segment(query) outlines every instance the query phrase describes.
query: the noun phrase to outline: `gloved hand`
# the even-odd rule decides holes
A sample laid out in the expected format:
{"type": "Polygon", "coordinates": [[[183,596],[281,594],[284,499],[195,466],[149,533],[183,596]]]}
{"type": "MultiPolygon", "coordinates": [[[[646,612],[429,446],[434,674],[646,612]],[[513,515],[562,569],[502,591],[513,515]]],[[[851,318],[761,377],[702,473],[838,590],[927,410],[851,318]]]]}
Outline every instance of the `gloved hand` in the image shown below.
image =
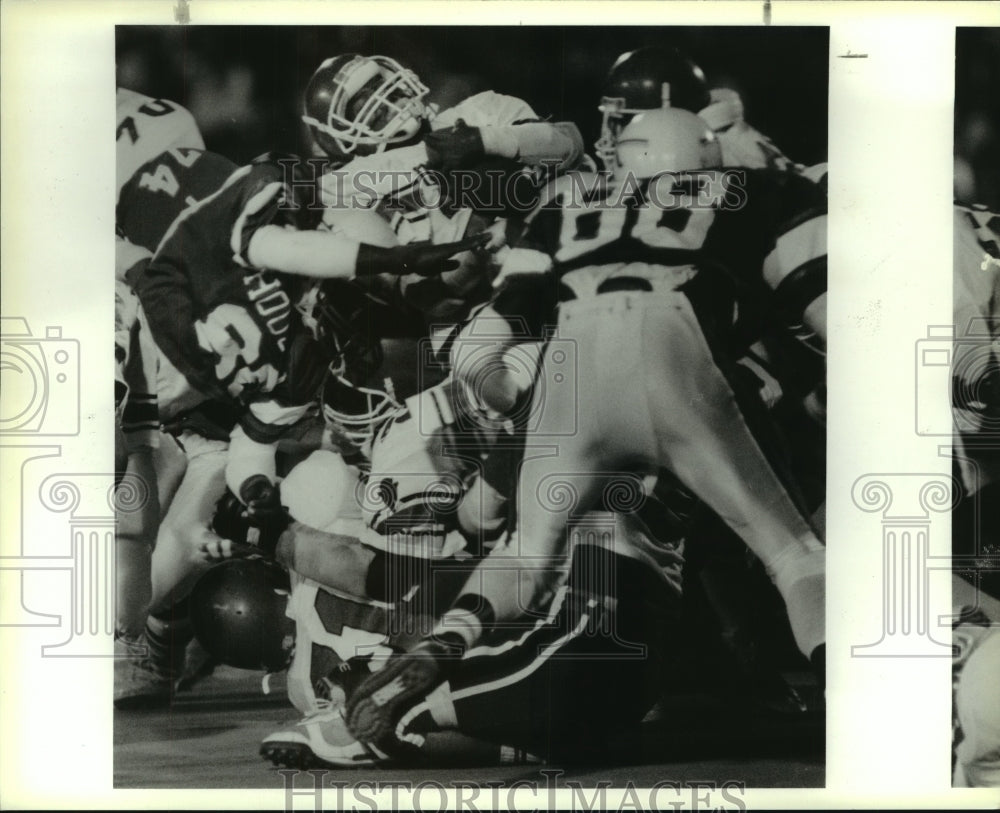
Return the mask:
{"type": "Polygon", "coordinates": [[[257,528],[260,532],[256,539],[248,534],[248,541],[255,543],[268,556],[273,555],[279,537],[292,520],[286,509],[281,503],[279,489],[266,475],[258,474],[245,479],[240,488],[240,499],[246,506],[247,518],[251,526],[257,528]]]}
{"type": "Polygon", "coordinates": [[[416,274],[422,276],[431,276],[458,269],[460,261],[449,259],[459,253],[485,246],[490,241],[490,235],[485,232],[450,243],[434,244],[425,242],[385,248],[362,243],[359,249],[355,272],[357,276],[367,276],[385,273],[397,275],[416,274]]]}
{"type": "Polygon", "coordinates": [[[392,655],[381,670],[369,674],[349,696],[344,715],[350,732],[361,742],[370,744],[389,754],[397,754],[405,750],[405,744],[396,738],[396,728],[401,718],[446,679],[449,668],[462,655],[458,649],[436,640],[424,639],[411,651],[392,655]]]}
{"type": "Polygon", "coordinates": [[[480,128],[468,126],[464,120],[459,119],[453,127],[435,131],[428,134],[423,139],[428,155],[428,167],[446,173],[454,170],[470,168],[483,159],[486,153],[480,128]]]}

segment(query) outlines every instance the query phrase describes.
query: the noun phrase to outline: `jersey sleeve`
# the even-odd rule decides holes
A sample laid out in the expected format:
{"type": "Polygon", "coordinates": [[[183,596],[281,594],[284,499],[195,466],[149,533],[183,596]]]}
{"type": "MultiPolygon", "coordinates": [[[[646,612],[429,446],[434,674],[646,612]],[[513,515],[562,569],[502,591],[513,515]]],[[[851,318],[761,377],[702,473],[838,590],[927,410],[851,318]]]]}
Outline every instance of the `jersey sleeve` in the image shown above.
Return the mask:
{"type": "Polygon", "coordinates": [[[453,107],[440,112],[433,120],[433,129],[440,129],[454,126],[460,118],[470,126],[476,127],[509,125],[522,122],[537,121],[538,117],[532,108],[523,100],[491,91],[484,91],[468,98],[453,107]]]}
{"type": "Polygon", "coordinates": [[[132,242],[154,251],[175,220],[184,210],[217,191],[237,169],[236,165],[220,155],[191,148],[171,148],[140,167],[120,191],[116,212],[116,228],[132,242]]]}
{"type": "Polygon", "coordinates": [[[780,203],[777,210],[774,244],[763,262],[763,278],[773,292],[779,313],[792,326],[803,325],[805,310],[827,290],[827,199],[822,187],[796,175],[787,174],[781,177],[780,203]]]}
{"type": "Polygon", "coordinates": [[[282,209],[291,205],[289,191],[281,176],[281,169],[271,165],[259,165],[250,167],[235,207],[235,216],[230,232],[230,245],[233,259],[237,264],[246,268],[255,268],[248,255],[250,241],[257,230],[278,220],[282,209]]]}

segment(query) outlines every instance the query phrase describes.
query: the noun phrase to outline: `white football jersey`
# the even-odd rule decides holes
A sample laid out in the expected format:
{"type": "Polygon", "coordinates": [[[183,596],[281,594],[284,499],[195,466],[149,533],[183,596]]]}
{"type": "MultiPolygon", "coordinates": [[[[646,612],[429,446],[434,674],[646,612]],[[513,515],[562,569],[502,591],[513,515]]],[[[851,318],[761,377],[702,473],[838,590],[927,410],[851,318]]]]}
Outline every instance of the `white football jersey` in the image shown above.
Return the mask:
{"type": "Polygon", "coordinates": [[[400,412],[380,430],[373,444],[370,469],[360,502],[365,528],[361,538],[366,544],[393,554],[429,559],[450,557],[465,547],[465,539],[457,529],[456,512],[465,492],[465,482],[455,474],[441,471],[441,461],[436,459],[429,448],[433,433],[442,426],[454,422],[443,386],[438,384],[406,400],[407,409],[400,412]]]}
{"type": "Polygon", "coordinates": [[[155,99],[124,88],[118,88],[116,95],[116,200],[123,187],[139,167],[169,149],[182,148],[204,149],[204,142],[193,117],[189,111],[174,102],[161,99],[155,99]]]}

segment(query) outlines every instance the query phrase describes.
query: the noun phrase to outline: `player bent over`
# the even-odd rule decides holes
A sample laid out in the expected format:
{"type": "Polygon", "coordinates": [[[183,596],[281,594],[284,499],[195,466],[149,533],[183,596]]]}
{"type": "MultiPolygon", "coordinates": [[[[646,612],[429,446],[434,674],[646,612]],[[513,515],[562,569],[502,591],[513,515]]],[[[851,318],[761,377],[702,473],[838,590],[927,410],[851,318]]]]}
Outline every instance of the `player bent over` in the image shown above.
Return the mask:
{"type": "MultiPolygon", "coordinates": [[[[558,454],[538,459],[520,472],[517,531],[483,561],[454,607],[442,619],[433,636],[364,681],[348,702],[347,721],[354,736],[385,748],[408,735],[407,726],[426,699],[441,693],[449,698],[462,728],[462,701],[451,692],[481,642],[527,611],[544,612],[573,556],[563,537],[568,519],[593,507],[619,470],[648,474],[665,467],[724,520],[763,562],[785,602],[798,648],[819,667],[824,639],[824,549],[767,462],[737,407],[733,392],[717,364],[724,363],[723,339],[733,336],[731,287],[762,295],[770,283],[802,311],[826,288],[800,284],[810,271],[796,274],[782,260],[802,261],[809,252],[781,252],[781,219],[764,177],[748,182],[746,207],[729,213],[719,206],[683,209],[668,204],[685,182],[667,173],[720,167],[720,154],[712,132],[691,112],[667,109],[638,116],[619,136],[618,160],[640,184],[624,191],[613,184],[581,198],[558,197],[534,218],[522,247],[519,271],[542,280],[533,290],[559,302],[557,342],[549,342],[541,369],[552,369],[565,339],[575,344],[577,397],[551,400],[554,424],[576,428],[558,439],[558,454]],[[562,511],[537,499],[542,483],[572,476],[574,499],[562,511]],[[736,238],[742,218],[751,221],[741,244],[736,238]]],[[[545,395],[536,386],[535,401],[545,395]]]]}
{"type": "MultiPolygon", "coordinates": [[[[150,656],[137,662],[133,677],[118,695],[123,703],[136,696],[161,703],[166,699],[186,635],[175,630],[171,608],[183,600],[203,563],[199,550],[214,540],[208,526],[215,504],[224,492],[229,431],[238,421],[251,449],[268,446],[275,436],[305,413],[318,391],[325,367],[322,351],[293,308],[306,285],[305,277],[342,278],[383,273],[435,273],[445,268],[448,256],[479,244],[478,240],[445,245],[386,248],[307,228],[318,221],[318,213],[294,204],[294,190],[284,183],[283,169],[268,162],[233,169],[215,191],[185,207],[171,224],[152,258],[130,281],[139,297],[143,318],[157,347],[158,402],[162,421],[189,418],[182,440],[189,460],[185,478],[160,529],[153,558],[153,593],[146,633],[150,656]],[[200,418],[204,412],[221,414],[223,426],[208,427],[200,418]]],[[[248,503],[256,502],[271,488],[269,471],[254,470],[260,458],[252,453],[239,459],[252,461],[239,478],[239,494],[248,503]]],[[[181,164],[194,165],[204,158],[191,151],[181,154],[181,164]]]]}

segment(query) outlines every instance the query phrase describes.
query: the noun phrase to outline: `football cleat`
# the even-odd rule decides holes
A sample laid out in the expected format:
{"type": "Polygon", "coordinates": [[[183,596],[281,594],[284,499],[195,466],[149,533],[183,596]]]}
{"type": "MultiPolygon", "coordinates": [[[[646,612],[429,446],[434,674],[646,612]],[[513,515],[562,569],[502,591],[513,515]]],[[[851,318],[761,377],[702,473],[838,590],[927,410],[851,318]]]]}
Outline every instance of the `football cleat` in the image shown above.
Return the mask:
{"type": "Polygon", "coordinates": [[[407,711],[419,702],[444,679],[443,657],[447,657],[448,651],[436,645],[424,643],[412,651],[394,656],[387,661],[384,668],[368,676],[350,697],[345,714],[349,730],[361,741],[374,744],[384,750],[392,750],[402,744],[396,736],[396,726],[407,711]]]}
{"type": "Polygon", "coordinates": [[[332,705],[306,716],[295,724],[270,734],[261,742],[260,753],[262,757],[278,767],[305,769],[316,767],[366,767],[375,765],[387,758],[385,754],[360,742],[351,735],[344,720],[342,706],[332,705]]]}

